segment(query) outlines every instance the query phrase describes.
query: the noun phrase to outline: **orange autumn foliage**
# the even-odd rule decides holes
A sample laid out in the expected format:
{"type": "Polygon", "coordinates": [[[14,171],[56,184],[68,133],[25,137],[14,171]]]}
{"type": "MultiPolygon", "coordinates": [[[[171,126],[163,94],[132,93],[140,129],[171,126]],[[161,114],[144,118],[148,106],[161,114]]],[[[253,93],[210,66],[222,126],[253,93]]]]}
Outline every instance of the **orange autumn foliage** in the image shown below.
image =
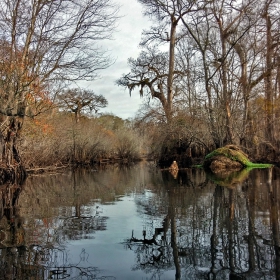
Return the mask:
{"type": "Polygon", "coordinates": [[[30,119],[26,122],[25,129],[27,133],[25,134],[34,135],[38,135],[49,136],[53,134],[54,132],[54,126],[47,121],[47,120],[37,118],[35,119],[30,119]]]}

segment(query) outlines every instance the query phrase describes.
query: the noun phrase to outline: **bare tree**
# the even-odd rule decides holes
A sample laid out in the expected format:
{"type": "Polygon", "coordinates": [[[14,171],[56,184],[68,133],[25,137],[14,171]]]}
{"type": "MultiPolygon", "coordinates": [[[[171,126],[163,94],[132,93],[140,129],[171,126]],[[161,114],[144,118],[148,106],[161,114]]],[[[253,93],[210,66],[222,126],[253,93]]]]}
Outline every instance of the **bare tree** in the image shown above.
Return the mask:
{"type": "Polygon", "coordinates": [[[262,60],[260,54],[263,48],[263,41],[259,31],[260,9],[255,0],[248,0],[239,3],[220,1],[210,2],[202,9],[190,16],[182,18],[183,25],[188,31],[188,35],[183,41],[187,40],[187,44],[192,45],[196,55],[194,68],[199,70],[198,76],[203,78],[197,78],[197,88],[204,86],[206,96],[200,99],[205,99],[205,107],[207,111],[209,122],[209,129],[216,147],[223,145],[226,142],[238,142],[238,135],[244,145],[245,134],[249,132],[250,118],[249,101],[253,95],[251,90],[262,81],[266,75],[267,71],[261,68],[260,60],[262,60]],[[218,132],[222,126],[225,128],[222,134],[218,132]]]}
{"type": "Polygon", "coordinates": [[[75,114],[75,119],[76,123],[79,122],[80,117],[82,112],[86,113],[87,114],[93,112],[93,110],[96,114],[98,110],[107,106],[108,102],[104,96],[94,94],[94,92],[90,90],[84,90],[77,88],[73,89],[70,89],[66,91],[65,91],[58,95],[59,102],[59,106],[66,109],[67,110],[69,110],[75,114]]]}
{"type": "Polygon", "coordinates": [[[110,56],[97,44],[103,40],[110,38],[116,21],[118,8],[109,0],[74,0],[70,1],[58,0],[54,1],[44,0],[2,0],[0,4],[0,33],[1,45],[0,70],[1,74],[0,87],[0,122],[1,128],[0,135],[2,155],[2,163],[9,166],[20,164],[20,158],[16,146],[16,142],[21,130],[27,107],[27,96],[33,95],[37,88],[44,85],[70,81],[85,80],[91,80],[95,78],[98,70],[108,67],[110,63],[110,56]]]}
{"type": "MultiPolygon", "coordinates": [[[[213,141],[216,147],[222,146],[223,140],[223,133],[220,133],[222,127],[221,122],[217,121],[219,119],[219,114],[217,111],[216,104],[217,96],[215,95],[213,83],[214,74],[217,69],[213,63],[213,55],[211,51],[211,44],[212,46],[216,34],[213,24],[213,14],[208,12],[208,7],[201,10],[197,13],[192,14],[189,18],[182,18],[183,25],[188,31],[188,36],[181,41],[178,47],[181,55],[180,59],[188,63],[188,72],[192,73],[195,76],[192,81],[192,85],[196,90],[202,88],[200,96],[196,97],[192,95],[190,99],[200,98],[200,106],[203,106],[206,111],[206,119],[208,122],[209,130],[213,141]],[[191,49],[191,53],[187,50],[186,45],[191,49]]],[[[190,85],[187,90],[190,95],[190,85]]]]}
{"type": "Polygon", "coordinates": [[[274,105],[276,95],[274,94],[273,83],[275,79],[273,71],[276,68],[277,64],[277,47],[278,49],[280,44],[279,39],[279,29],[278,31],[280,17],[279,16],[279,8],[279,2],[274,0],[264,0],[263,12],[262,16],[264,20],[265,24],[266,37],[265,44],[265,53],[266,69],[264,78],[265,86],[265,100],[266,122],[266,134],[268,139],[271,143],[275,143],[274,120],[274,116],[275,112],[274,105]]]}
{"type": "Polygon", "coordinates": [[[234,68],[234,55],[233,51],[234,47],[239,41],[248,31],[251,26],[251,21],[246,22],[246,12],[251,8],[248,3],[243,3],[238,4],[234,3],[226,3],[222,1],[217,1],[210,6],[210,8],[214,16],[213,20],[216,21],[217,38],[218,45],[220,50],[212,47],[214,58],[217,64],[216,66],[216,70],[212,75],[213,78],[216,73],[218,73],[221,86],[219,86],[221,104],[221,108],[224,112],[224,116],[226,129],[225,143],[237,143],[237,138],[234,129],[234,122],[232,114],[233,110],[233,101],[238,92],[233,88],[236,81],[232,83],[230,74],[234,68]]]}
{"type": "MultiPolygon", "coordinates": [[[[147,80],[147,76],[139,74],[137,77],[134,73],[123,76],[117,83],[120,85],[128,87],[131,91],[136,86],[141,86],[140,94],[143,94],[143,88],[147,87],[152,97],[158,98],[162,104],[167,122],[171,121],[173,113],[174,84],[174,76],[177,72],[175,68],[175,52],[176,44],[184,34],[179,33],[179,24],[183,16],[195,10],[199,9],[199,1],[185,0],[180,1],[174,0],[166,0],[162,1],[158,0],[137,0],[144,6],[144,14],[154,20],[156,25],[152,26],[150,30],[144,30],[142,41],[140,45],[148,47],[151,51],[151,45],[155,46],[154,51],[156,50],[158,46],[168,42],[168,55],[165,55],[165,67],[166,71],[162,77],[162,74],[158,82],[158,91],[150,81],[151,80],[147,80]]],[[[148,71],[155,72],[159,70],[148,62],[146,69],[148,71]]],[[[153,80],[154,83],[157,80],[153,80]]]]}

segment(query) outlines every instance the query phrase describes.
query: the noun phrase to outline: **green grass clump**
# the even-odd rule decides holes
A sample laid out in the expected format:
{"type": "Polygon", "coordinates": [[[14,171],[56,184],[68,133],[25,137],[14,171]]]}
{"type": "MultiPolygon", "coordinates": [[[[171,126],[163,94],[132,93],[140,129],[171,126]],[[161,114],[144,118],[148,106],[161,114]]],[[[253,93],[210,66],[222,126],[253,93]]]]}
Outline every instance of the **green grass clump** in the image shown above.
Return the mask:
{"type": "Polygon", "coordinates": [[[221,155],[219,156],[224,156],[234,161],[237,161],[246,166],[249,161],[249,160],[246,154],[235,146],[231,145],[227,145],[227,146],[219,148],[215,150],[207,155],[206,155],[205,159],[209,159],[215,156],[221,155]]]}
{"type": "Polygon", "coordinates": [[[269,168],[273,166],[272,164],[258,163],[254,163],[249,161],[246,165],[246,167],[251,168],[269,168]]]}

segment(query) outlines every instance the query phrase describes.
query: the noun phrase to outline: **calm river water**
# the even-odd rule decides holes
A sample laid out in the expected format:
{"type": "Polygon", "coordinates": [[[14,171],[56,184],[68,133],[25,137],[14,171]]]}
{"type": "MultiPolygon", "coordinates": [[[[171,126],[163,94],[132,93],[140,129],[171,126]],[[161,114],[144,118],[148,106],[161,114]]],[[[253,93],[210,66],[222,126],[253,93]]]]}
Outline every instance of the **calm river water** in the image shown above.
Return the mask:
{"type": "Polygon", "coordinates": [[[130,167],[108,167],[103,170],[84,170],[70,171],[60,174],[52,174],[29,177],[23,186],[10,185],[2,186],[0,190],[2,195],[0,229],[0,279],[125,279],[232,279],[280,279],[280,170],[275,167],[271,169],[247,170],[221,177],[214,177],[199,169],[184,170],[174,174],[156,169],[152,164],[144,162],[130,167]]]}

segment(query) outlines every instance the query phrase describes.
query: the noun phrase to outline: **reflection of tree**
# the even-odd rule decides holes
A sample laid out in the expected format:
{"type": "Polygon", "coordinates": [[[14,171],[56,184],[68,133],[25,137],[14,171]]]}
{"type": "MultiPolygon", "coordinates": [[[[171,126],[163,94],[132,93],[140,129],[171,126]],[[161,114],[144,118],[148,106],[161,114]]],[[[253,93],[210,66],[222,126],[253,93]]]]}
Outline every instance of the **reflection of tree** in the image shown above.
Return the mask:
{"type": "MultiPolygon", "coordinates": [[[[250,272],[255,270],[256,269],[256,265],[255,258],[257,252],[256,243],[255,224],[255,220],[256,214],[255,216],[256,208],[256,202],[257,202],[255,189],[251,188],[247,190],[246,195],[246,206],[248,213],[248,229],[249,233],[247,239],[248,237],[248,271],[250,272]]],[[[256,186],[259,180],[259,176],[258,176],[253,180],[256,186]]]]}
{"type": "MultiPolygon", "coordinates": [[[[177,280],[181,279],[181,270],[182,263],[185,263],[189,253],[195,250],[196,243],[192,249],[186,246],[187,237],[188,233],[183,228],[185,221],[181,219],[181,215],[184,215],[185,207],[187,205],[191,202],[196,194],[194,193],[189,197],[184,195],[186,186],[194,187],[195,183],[198,183],[199,189],[203,189],[205,183],[201,182],[201,178],[197,177],[197,173],[187,172],[185,174],[179,173],[175,180],[172,174],[165,172],[163,174],[166,186],[168,190],[168,197],[163,199],[161,202],[167,206],[160,228],[154,228],[152,238],[147,239],[145,235],[147,230],[143,230],[143,239],[138,239],[133,236],[126,243],[128,248],[132,250],[136,253],[137,264],[133,269],[142,269],[155,275],[159,275],[165,270],[171,270],[175,265],[175,279],[177,280]],[[197,181],[193,178],[198,178],[198,181],[197,181]]],[[[146,202],[142,200],[136,202],[140,208],[141,206],[147,215],[156,215],[160,213],[163,214],[161,210],[163,206],[157,201],[150,201],[146,202]]],[[[199,169],[198,173],[202,173],[199,169]]],[[[191,217],[191,223],[193,220],[191,217]]]]}
{"type": "Polygon", "coordinates": [[[63,246],[70,240],[93,238],[95,232],[106,228],[106,219],[103,215],[100,197],[107,203],[111,201],[108,192],[114,193],[118,199],[123,193],[123,185],[114,188],[109,185],[110,178],[114,182],[121,179],[120,185],[127,180],[131,186],[128,191],[133,190],[138,213],[143,219],[143,231],[139,233],[136,229],[126,243],[126,248],[134,251],[136,256],[133,270],[141,270],[147,274],[147,279],[171,279],[163,274],[173,275],[172,279],[258,279],[263,280],[278,279],[279,271],[279,190],[280,184],[275,178],[280,177],[280,171],[276,168],[269,170],[255,170],[250,172],[243,182],[234,180],[234,186],[219,184],[208,181],[203,171],[188,170],[184,172],[179,172],[175,180],[168,171],[162,178],[154,174],[147,178],[142,174],[146,181],[140,186],[140,176],[135,189],[131,176],[140,172],[131,173],[127,168],[122,176],[118,174],[119,170],[110,170],[106,175],[111,174],[109,178],[103,178],[101,174],[94,173],[76,174],[74,178],[72,172],[60,180],[49,176],[45,180],[33,182],[31,186],[26,185],[23,189],[16,186],[5,187],[0,189],[2,196],[0,227],[0,265],[5,271],[0,279],[36,279],[61,278],[70,275],[67,279],[106,279],[94,264],[88,263],[87,251],[81,251],[80,258],[73,260],[71,254],[63,246]],[[93,184],[93,176],[98,178],[93,184]]]}
{"type": "Polygon", "coordinates": [[[172,192],[169,197],[170,197],[168,211],[168,215],[166,216],[170,219],[171,235],[171,245],[173,253],[173,258],[176,270],[175,279],[178,280],[181,278],[181,269],[179,259],[178,247],[177,240],[177,235],[176,216],[176,211],[175,213],[176,205],[174,200],[173,202],[174,197],[172,192]]]}
{"type": "Polygon", "coordinates": [[[11,247],[16,246],[22,245],[24,242],[24,237],[25,233],[23,227],[23,222],[18,212],[18,200],[22,187],[16,184],[7,184],[1,186],[0,193],[1,216],[0,217],[1,241],[2,245],[11,247]]]}
{"type": "Polygon", "coordinates": [[[93,208],[92,206],[90,212],[86,210],[86,209],[81,202],[80,193],[78,186],[79,182],[77,182],[76,173],[72,173],[73,179],[73,202],[72,211],[71,215],[66,215],[68,216],[62,218],[63,222],[62,223],[60,235],[67,239],[71,240],[88,239],[93,238],[93,234],[96,231],[106,230],[106,220],[109,218],[100,215],[102,212],[101,208],[97,205],[93,208]]]}
{"type": "Polygon", "coordinates": [[[71,261],[68,256],[66,250],[57,249],[48,250],[48,260],[44,263],[45,273],[48,278],[46,279],[116,279],[112,276],[101,276],[101,272],[98,268],[93,266],[92,264],[88,262],[89,255],[84,248],[81,250],[79,262],[75,264],[71,263],[71,261]]]}
{"type": "Polygon", "coordinates": [[[280,194],[278,189],[279,187],[279,182],[277,185],[276,183],[272,184],[272,169],[270,169],[268,175],[267,185],[269,190],[270,208],[270,214],[271,218],[270,220],[271,224],[272,234],[273,245],[275,253],[275,271],[276,279],[279,280],[280,278],[280,237],[279,220],[280,216],[279,215],[280,206],[279,208],[279,201],[278,199],[280,194]]]}
{"type": "Polygon", "coordinates": [[[213,229],[213,234],[211,238],[211,253],[212,259],[211,274],[213,279],[220,279],[221,272],[228,270],[227,274],[229,275],[230,279],[254,279],[258,278],[265,279],[270,276],[273,270],[271,261],[274,255],[270,255],[270,249],[266,248],[267,242],[264,236],[265,232],[265,226],[259,223],[256,214],[258,210],[256,206],[262,203],[262,207],[269,208],[269,200],[263,201],[263,189],[260,197],[257,196],[258,191],[256,186],[260,186],[268,180],[265,178],[260,178],[261,172],[254,171],[249,178],[241,184],[236,185],[237,180],[234,180],[234,185],[227,188],[222,188],[216,185],[216,194],[214,194],[213,229]],[[262,269],[271,267],[271,270],[262,269]],[[264,231],[264,234],[259,233],[264,231]],[[219,193],[219,200],[217,195],[219,193]]]}
{"type": "Polygon", "coordinates": [[[168,248],[165,238],[164,233],[164,228],[155,228],[152,238],[146,238],[146,230],[143,230],[143,238],[141,239],[135,238],[132,230],[132,237],[126,241],[126,245],[129,250],[133,250],[137,257],[137,263],[133,270],[141,269],[145,270],[147,273],[151,273],[155,276],[160,275],[162,270],[168,270],[172,265],[172,257],[170,251],[166,251],[168,248]]]}
{"type": "Polygon", "coordinates": [[[80,209],[78,216],[75,212],[74,221],[70,222],[72,217],[68,219],[65,218],[61,224],[57,219],[54,223],[54,219],[37,224],[37,231],[31,226],[34,231],[30,231],[29,225],[25,225],[19,213],[18,201],[22,190],[22,186],[14,185],[6,185],[1,187],[0,205],[1,209],[0,226],[0,261],[1,269],[0,279],[10,280],[11,279],[66,279],[116,279],[113,277],[100,276],[98,268],[94,267],[87,261],[88,255],[84,249],[82,251],[80,255],[80,261],[77,263],[71,263],[66,250],[60,245],[61,241],[56,238],[49,239],[49,235],[53,232],[53,236],[62,236],[65,241],[67,234],[71,237],[81,235],[81,232],[87,234],[97,230],[105,230],[104,222],[107,217],[100,217],[98,211],[95,212],[95,216],[85,216],[80,209]],[[60,225],[55,231],[49,229],[60,225]],[[75,232],[75,224],[79,228],[75,232]],[[48,234],[42,234],[47,229],[48,234]],[[41,224],[41,230],[38,228],[41,224]]]}
{"type": "Polygon", "coordinates": [[[34,279],[67,279],[71,280],[78,279],[82,280],[85,279],[115,279],[115,277],[103,275],[101,271],[90,263],[88,261],[89,256],[85,249],[82,249],[80,256],[80,260],[76,263],[71,262],[68,253],[65,249],[57,247],[50,247],[34,246],[25,246],[14,249],[8,248],[2,249],[1,259],[2,261],[1,265],[2,270],[2,274],[0,275],[0,279],[6,280],[15,279],[19,280],[34,279]]]}
{"type": "Polygon", "coordinates": [[[279,279],[280,260],[279,207],[280,195],[279,190],[280,184],[272,181],[273,170],[254,170],[249,173],[231,174],[232,186],[228,179],[220,184],[208,182],[203,184],[195,172],[187,172],[185,178],[179,173],[176,180],[164,173],[164,192],[161,185],[156,192],[161,196],[153,196],[147,203],[143,198],[136,201],[140,213],[146,216],[144,227],[150,235],[141,239],[131,238],[126,243],[129,249],[134,250],[136,257],[136,264],[134,269],[141,269],[152,275],[159,275],[166,270],[174,270],[175,279],[275,279],[279,279]],[[148,221],[153,220],[161,220],[162,232],[162,239],[155,235],[156,225],[148,221]],[[268,183],[269,189],[263,188],[268,183]],[[165,207],[165,212],[161,210],[165,207]]]}
{"type": "Polygon", "coordinates": [[[126,192],[143,190],[144,186],[143,182],[157,180],[159,176],[151,172],[147,175],[143,170],[135,166],[131,168],[116,168],[108,167],[106,172],[99,172],[83,169],[68,171],[63,174],[49,174],[41,176],[30,176],[23,187],[14,185],[0,187],[1,200],[0,207],[0,261],[1,269],[0,280],[20,279],[60,279],[69,275],[68,279],[114,279],[114,277],[104,276],[98,269],[88,262],[87,253],[83,250],[80,257],[81,261],[71,260],[71,255],[63,246],[71,240],[94,238],[95,231],[105,231],[107,218],[102,213],[102,203],[114,203],[117,195],[122,195],[126,192]]]}
{"type": "Polygon", "coordinates": [[[33,279],[60,279],[68,274],[71,269],[71,279],[98,279],[98,272],[96,268],[91,269],[90,265],[82,267],[80,264],[74,264],[61,262],[56,264],[49,262],[59,255],[67,255],[62,246],[64,242],[70,239],[92,238],[95,231],[106,229],[106,223],[107,217],[102,216],[102,210],[98,205],[89,207],[85,206],[85,201],[90,198],[87,191],[84,187],[85,182],[76,179],[75,174],[73,178],[69,177],[68,187],[72,183],[72,190],[66,189],[68,201],[62,200],[63,191],[60,189],[54,189],[55,184],[51,177],[48,177],[49,182],[46,181],[48,185],[33,184],[26,189],[21,186],[15,185],[1,186],[0,221],[0,260],[1,268],[5,270],[4,274],[0,275],[0,279],[32,279],[29,277],[36,277],[33,279]],[[58,204],[64,204],[66,203],[70,206],[62,208],[58,204]],[[17,205],[21,196],[21,208],[17,205]],[[22,208],[23,200],[27,208],[22,208]],[[56,206],[49,207],[53,201],[56,206]],[[40,193],[41,189],[45,193],[40,193]]]}

